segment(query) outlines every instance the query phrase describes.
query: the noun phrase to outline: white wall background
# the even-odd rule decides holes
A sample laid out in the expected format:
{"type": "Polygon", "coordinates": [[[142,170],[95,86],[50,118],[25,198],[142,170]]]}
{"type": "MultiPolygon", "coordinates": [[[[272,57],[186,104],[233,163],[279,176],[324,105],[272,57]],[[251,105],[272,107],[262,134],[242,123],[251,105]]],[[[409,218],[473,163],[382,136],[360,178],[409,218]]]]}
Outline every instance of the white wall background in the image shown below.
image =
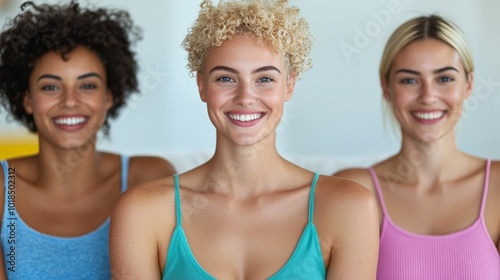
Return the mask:
{"type": "MultiPolygon", "coordinates": [[[[350,1],[312,0],[291,0],[291,3],[301,8],[302,14],[309,22],[316,39],[312,54],[314,66],[297,83],[294,97],[288,102],[284,118],[279,128],[278,147],[282,153],[302,156],[361,157],[378,157],[395,153],[399,148],[399,141],[383,118],[381,103],[381,92],[378,81],[378,66],[384,44],[392,31],[401,23],[414,16],[436,13],[451,19],[461,27],[470,43],[476,63],[476,81],[474,93],[467,103],[458,134],[458,144],[465,151],[480,156],[500,159],[500,32],[500,0],[372,0],[350,1]]],[[[204,104],[199,99],[194,78],[190,78],[186,67],[186,53],[180,46],[188,28],[196,18],[200,0],[166,0],[162,1],[110,0],[87,0],[95,5],[128,9],[136,23],[143,28],[144,38],[136,48],[140,65],[141,94],[133,97],[118,119],[112,123],[111,140],[100,140],[101,149],[130,154],[160,154],[198,150],[213,150],[215,142],[214,129],[208,118],[204,104]]],[[[21,1],[11,0],[14,4],[0,12],[0,21],[4,23],[6,17],[17,12],[21,1]]],[[[0,116],[0,134],[18,127],[5,122],[5,111],[0,116]]]]}

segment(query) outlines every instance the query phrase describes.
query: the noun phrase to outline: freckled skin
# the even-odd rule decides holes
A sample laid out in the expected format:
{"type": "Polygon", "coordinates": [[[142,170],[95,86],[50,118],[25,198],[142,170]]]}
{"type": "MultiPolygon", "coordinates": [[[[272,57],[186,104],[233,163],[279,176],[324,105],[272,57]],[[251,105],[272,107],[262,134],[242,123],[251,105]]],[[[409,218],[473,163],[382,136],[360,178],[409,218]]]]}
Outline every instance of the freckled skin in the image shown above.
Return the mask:
{"type": "MultiPolygon", "coordinates": [[[[292,97],[296,77],[286,70],[283,57],[265,46],[260,45],[250,36],[243,34],[226,41],[209,52],[203,74],[198,73],[197,82],[201,100],[206,103],[208,114],[217,131],[215,155],[208,162],[179,176],[182,216],[182,226],[197,262],[211,275],[218,279],[266,279],[278,271],[287,262],[295,248],[307,222],[309,197],[313,173],[287,161],[276,150],[276,128],[283,113],[284,103],[292,97]],[[260,118],[247,123],[241,123],[230,116],[235,115],[259,114],[260,118]]],[[[328,279],[375,279],[378,244],[378,224],[375,199],[368,190],[351,181],[327,176],[320,176],[316,185],[314,211],[314,219],[320,242],[321,252],[328,279]]],[[[160,279],[168,259],[167,252],[176,222],[173,178],[146,183],[124,195],[113,212],[111,230],[111,262],[114,269],[132,268],[131,277],[153,279],[160,279]]]]}

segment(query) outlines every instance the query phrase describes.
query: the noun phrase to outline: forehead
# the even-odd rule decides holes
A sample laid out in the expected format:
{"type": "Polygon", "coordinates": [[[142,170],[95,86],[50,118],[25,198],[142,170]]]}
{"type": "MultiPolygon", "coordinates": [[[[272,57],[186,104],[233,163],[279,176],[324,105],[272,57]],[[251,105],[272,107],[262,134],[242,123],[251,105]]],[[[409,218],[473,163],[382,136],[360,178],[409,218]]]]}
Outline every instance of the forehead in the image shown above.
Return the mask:
{"type": "Polygon", "coordinates": [[[207,55],[204,69],[205,73],[215,66],[223,65],[242,70],[258,68],[264,66],[272,65],[280,69],[284,74],[285,65],[283,56],[270,47],[260,43],[250,35],[244,34],[240,34],[226,41],[220,46],[211,48],[207,55]]]}
{"type": "Polygon", "coordinates": [[[398,52],[394,58],[393,63],[393,70],[397,70],[397,68],[418,68],[427,69],[425,68],[434,69],[448,66],[452,66],[463,69],[460,57],[457,51],[447,44],[437,39],[425,39],[421,40],[415,41],[407,45],[398,52]]]}
{"type": "Polygon", "coordinates": [[[39,72],[49,72],[57,74],[70,74],[73,72],[77,73],[86,72],[97,72],[102,74],[106,73],[104,65],[97,54],[87,48],[79,46],[69,53],[63,58],[60,53],[52,51],[46,53],[41,56],[35,61],[32,74],[36,74],[39,72]]]}

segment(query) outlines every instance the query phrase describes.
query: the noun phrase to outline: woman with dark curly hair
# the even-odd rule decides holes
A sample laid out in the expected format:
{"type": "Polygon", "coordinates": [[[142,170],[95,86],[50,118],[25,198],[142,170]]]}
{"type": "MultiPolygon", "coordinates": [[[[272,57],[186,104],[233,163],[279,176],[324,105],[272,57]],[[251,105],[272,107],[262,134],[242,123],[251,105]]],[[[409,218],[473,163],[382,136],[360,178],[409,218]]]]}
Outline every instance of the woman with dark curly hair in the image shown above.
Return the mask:
{"type": "Polygon", "coordinates": [[[31,131],[38,133],[40,154],[1,162],[0,182],[5,182],[5,191],[0,193],[2,225],[1,238],[5,269],[9,279],[110,279],[108,248],[109,214],[121,193],[131,186],[153,179],[170,175],[176,172],[171,164],[163,159],[154,157],[129,157],[96,151],[96,134],[102,128],[105,134],[109,134],[109,119],[117,116],[120,108],[125,104],[127,97],[138,89],[137,66],[131,45],[140,38],[140,30],[136,28],[127,12],[119,10],[95,9],[83,9],[75,2],[63,5],[37,5],[27,1],[21,7],[22,13],[9,22],[0,37],[0,101],[12,116],[31,131]]]}
{"type": "Polygon", "coordinates": [[[296,79],[311,66],[310,54],[312,39],[307,22],[301,16],[297,7],[290,6],[286,0],[237,0],[214,3],[203,1],[198,18],[185,39],[183,46],[188,51],[189,67],[195,74],[200,96],[207,105],[208,114],[217,131],[215,153],[209,161],[183,174],[150,182],[125,194],[119,201],[112,214],[110,234],[110,254],[113,276],[117,279],[370,279],[375,279],[378,247],[378,223],[375,198],[364,187],[351,181],[323,175],[306,170],[284,159],[276,149],[276,128],[282,117],[285,102],[292,96],[296,79]]]}

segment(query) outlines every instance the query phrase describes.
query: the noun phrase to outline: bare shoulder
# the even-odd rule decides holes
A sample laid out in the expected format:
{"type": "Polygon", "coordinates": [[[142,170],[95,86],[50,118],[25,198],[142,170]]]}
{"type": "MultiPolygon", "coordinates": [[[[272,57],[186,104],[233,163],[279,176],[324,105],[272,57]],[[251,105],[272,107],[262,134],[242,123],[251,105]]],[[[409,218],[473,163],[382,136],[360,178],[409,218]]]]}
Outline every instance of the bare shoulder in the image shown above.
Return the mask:
{"type": "Polygon", "coordinates": [[[130,158],[129,172],[129,176],[128,180],[130,188],[139,184],[153,180],[170,176],[176,173],[174,166],[170,162],[165,159],[160,157],[146,156],[138,156],[130,158]]]}
{"type": "Polygon", "coordinates": [[[110,229],[110,260],[114,278],[119,278],[118,272],[125,271],[134,279],[159,279],[161,268],[160,264],[164,262],[169,241],[168,235],[172,233],[176,225],[173,179],[169,177],[143,183],[123,194],[119,199],[112,211],[110,229]]]}
{"type": "Polygon", "coordinates": [[[315,206],[314,217],[318,232],[323,239],[333,248],[335,243],[347,241],[356,231],[356,235],[360,232],[371,233],[375,236],[378,236],[378,227],[379,223],[377,203],[373,193],[359,183],[338,177],[330,176],[321,176],[318,182],[315,198],[315,206]]]}
{"type": "Polygon", "coordinates": [[[493,193],[497,195],[500,199],[500,161],[492,161],[491,164],[490,168],[489,189],[489,193],[493,193]]]}
{"type": "Polygon", "coordinates": [[[5,197],[6,192],[11,199],[15,199],[16,188],[20,179],[30,173],[34,173],[34,167],[32,163],[34,156],[24,157],[13,159],[5,160],[8,169],[4,169],[4,166],[0,166],[0,183],[2,187],[0,189],[0,217],[4,216],[3,215],[4,204],[6,201],[8,202],[9,197],[5,197]],[[5,188],[10,188],[6,191],[5,188]]]}
{"type": "Polygon", "coordinates": [[[360,184],[351,180],[341,178],[332,176],[321,176],[318,182],[315,198],[315,216],[320,221],[332,227],[331,229],[335,231],[346,226],[347,224],[355,226],[352,223],[356,221],[363,223],[374,221],[378,223],[378,212],[376,200],[372,192],[360,184]]]}
{"type": "Polygon", "coordinates": [[[492,175],[495,177],[492,179],[498,179],[500,180],[500,161],[491,161],[490,172],[490,176],[492,175]],[[495,176],[498,174],[499,176],[495,176]]]}
{"type": "Polygon", "coordinates": [[[379,235],[379,225],[377,203],[371,191],[356,182],[338,177],[330,176],[322,176],[318,182],[318,187],[315,197],[314,221],[321,241],[322,255],[328,257],[328,279],[373,279],[376,273],[379,235]]]}
{"type": "Polygon", "coordinates": [[[158,179],[148,181],[137,185],[133,188],[122,194],[117,203],[113,212],[118,213],[131,211],[143,214],[156,211],[158,207],[166,207],[169,205],[173,205],[174,190],[172,177],[165,177],[158,179]]]}
{"type": "Polygon", "coordinates": [[[368,190],[365,186],[355,181],[335,176],[321,176],[318,181],[316,193],[315,197],[319,199],[318,203],[324,200],[325,204],[336,208],[351,207],[356,208],[361,206],[357,204],[365,205],[361,207],[368,209],[376,205],[372,192],[368,190]]]}
{"type": "Polygon", "coordinates": [[[347,169],[341,170],[333,174],[333,176],[343,178],[357,182],[371,191],[373,191],[374,188],[372,179],[368,169],[364,168],[351,168],[347,169]]]}
{"type": "Polygon", "coordinates": [[[132,227],[137,229],[148,230],[152,233],[161,231],[166,232],[166,227],[170,224],[175,225],[175,205],[173,179],[171,177],[154,180],[141,184],[133,188],[122,194],[115,205],[111,215],[111,224],[112,228],[119,228],[119,230],[132,230],[132,227]]]}

